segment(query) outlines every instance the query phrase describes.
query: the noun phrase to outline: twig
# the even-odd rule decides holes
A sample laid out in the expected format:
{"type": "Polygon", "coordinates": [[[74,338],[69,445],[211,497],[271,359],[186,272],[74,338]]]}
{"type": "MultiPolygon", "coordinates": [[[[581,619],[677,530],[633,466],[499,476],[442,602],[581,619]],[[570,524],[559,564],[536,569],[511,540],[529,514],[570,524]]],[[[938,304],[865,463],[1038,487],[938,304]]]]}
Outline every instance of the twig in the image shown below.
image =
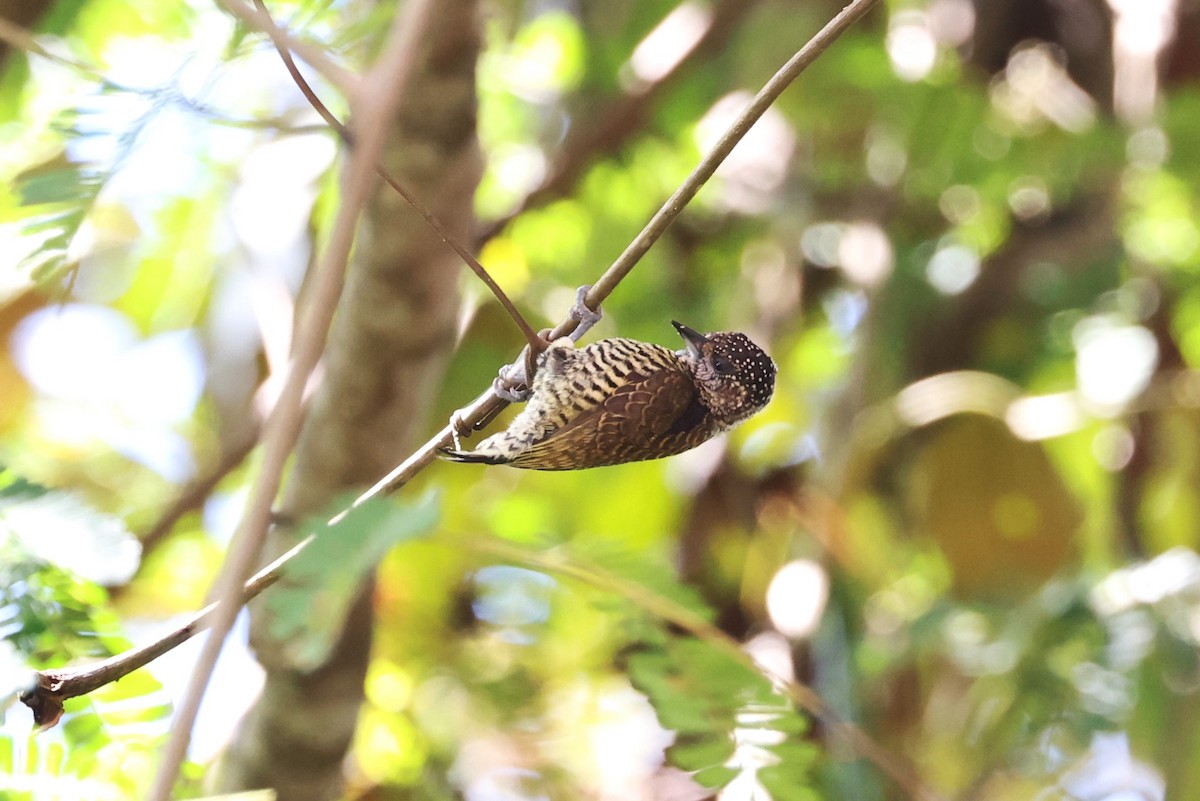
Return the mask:
{"type": "Polygon", "coordinates": [[[184,515],[200,506],[211,494],[223,479],[244,462],[259,441],[260,426],[255,422],[221,457],[219,463],[208,473],[186,486],[161,514],[150,529],[140,537],[143,553],[151,549],[167,536],[184,515]]]}
{"type": "MultiPolygon", "coordinates": [[[[669,198],[641,232],[593,286],[586,299],[588,308],[594,308],[611,293],[687,205],[752,126],[792,82],[851,25],[868,12],[879,0],[853,0],[781,68],[756,95],[676,192],[669,198]]],[[[575,321],[567,320],[560,324],[551,335],[551,339],[565,335],[574,329],[575,321]]]]}
{"type": "MultiPolygon", "coordinates": [[[[196,614],[187,622],[163,637],[143,647],[124,652],[99,662],[80,667],[44,670],[39,672],[37,685],[20,696],[20,700],[32,709],[35,724],[44,729],[53,726],[62,714],[64,700],[87,694],[148,664],[211,626],[216,615],[219,603],[212,603],[196,614]]],[[[240,597],[240,605],[245,604],[279,580],[283,568],[313,539],[311,534],[257,573],[244,584],[240,597]]]]}
{"type": "Polygon", "coordinates": [[[0,16],[0,42],[20,51],[37,56],[47,61],[79,72],[104,87],[157,101],[164,99],[177,103],[185,109],[210,120],[216,124],[235,128],[261,130],[274,130],[287,134],[294,135],[323,132],[326,128],[316,125],[293,125],[278,118],[245,119],[229,116],[203,103],[184,94],[174,86],[154,87],[133,86],[113,80],[95,66],[48,50],[39,43],[34,33],[0,16]]]}
{"type": "Polygon", "coordinates": [[[333,62],[321,48],[292,36],[286,31],[274,24],[270,16],[259,10],[248,7],[239,0],[214,0],[220,7],[252,29],[263,33],[270,37],[276,46],[296,53],[337,89],[354,104],[362,84],[361,79],[352,72],[333,62]]]}
{"type": "Polygon", "coordinates": [[[108,80],[94,67],[64,55],[51,52],[42,46],[31,31],[14,23],[10,20],[0,17],[0,42],[4,42],[16,49],[37,55],[49,61],[69,67],[85,74],[101,83],[108,84],[108,80]]]}
{"type": "MultiPolygon", "coordinates": [[[[166,801],[185,753],[199,705],[226,636],[240,608],[244,582],[261,549],[286,460],[292,450],[302,419],[302,398],[306,384],[321,355],[343,284],[343,278],[360,212],[373,188],[372,172],[378,160],[390,122],[413,72],[432,0],[415,0],[406,4],[395,19],[380,57],[348,93],[358,129],[358,139],[345,169],[343,192],[328,244],[314,272],[310,295],[279,399],[265,426],[264,457],[247,509],[216,584],[217,607],[213,612],[212,633],[205,644],[179,707],[149,797],[150,801],[166,801]]],[[[267,17],[256,11],[255,26],[272,34],[272,40],[292,44],[267,17]]]]}
{"type": "MultiPolygon", "coordinates": [[[[478,260],[455,240],[441,222],[405,187],[385,168],[381,162],[376,162],[375,172],[408,203],[425,221],[440,239],[456,253],[488,288],[521,331],[530,347],[526,376],[533,378],[533,357],[545,348],[545,343],[531,327],[512,301],[478,260]]],[[[291,77],[310,104],[347,144],[353,144],[351,133],[345,126],[326,106],[300,72],[291,54],[287,49],[276,42],[276,48],[291,77]]],[[[254,0],[256,7],[270,19],[270,14],[263,0],[254,0]]]]}

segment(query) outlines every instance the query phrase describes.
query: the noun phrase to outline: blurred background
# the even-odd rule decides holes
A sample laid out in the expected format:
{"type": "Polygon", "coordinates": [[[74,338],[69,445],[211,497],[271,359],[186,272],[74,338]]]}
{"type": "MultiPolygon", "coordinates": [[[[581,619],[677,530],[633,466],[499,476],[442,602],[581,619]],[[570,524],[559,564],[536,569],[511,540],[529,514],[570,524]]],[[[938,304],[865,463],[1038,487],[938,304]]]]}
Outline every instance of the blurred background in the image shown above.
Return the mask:
{"type": "MultiPolygon", "coordinates": [[[[1200,798],[1200,74],[1200,7],[1190,0],[888,0],[835,43],[754,127],[712,181],[612,297],[589,340],[618,334],[677,347],[672,318],[704,331],[742,329],[774,355],[780,376],[771,406],[728,436],[671,460],[559,475],[437,463],[403,491],[393,511],[433,510],[390,551],[370,525],[359,574],[336,575],[337,552],[271,608],[261,600],[227,646],[177,787],[180,798],[269,785],[287,799],[901,799],[927,786],[949,800],[1118,801],[1200,798]],[[836,723],[797,710],[797,681],[905,764],[910,780],[890,780],[836,723]]],[[[312,264],[331,230],[344,148],[299,93],[267,39],[206,0],[0,0],[0,693],[13,700],[33,669],[60,666],[151,641],[203,604],[257,469],[260,426],[276,395],[312,264]]],[[[608,0],[604,2],[439,2],[384,160],[486,265],[538,328],[562,319],[579,285],[596,280],[774,70],[841,8],[829,0],[608,0]]],[[[279,506],[303,517],[374,481],[480,392],[523,342],[501,308],[388,189],[365,212],[337,319],[279,506]]],[[[30,739],[28,710],[10,702],[0,728],[0,796],[16,799],[141,798],[196,651],[193,645],[70,705],[61,725],[30,739]]],[[[397,9],[387,0],[271,0],[274,18],[353,72],[370,64],[397,9]]],[[[348,112],[339,91],[302,67],[336,115],[348,112]]]]}

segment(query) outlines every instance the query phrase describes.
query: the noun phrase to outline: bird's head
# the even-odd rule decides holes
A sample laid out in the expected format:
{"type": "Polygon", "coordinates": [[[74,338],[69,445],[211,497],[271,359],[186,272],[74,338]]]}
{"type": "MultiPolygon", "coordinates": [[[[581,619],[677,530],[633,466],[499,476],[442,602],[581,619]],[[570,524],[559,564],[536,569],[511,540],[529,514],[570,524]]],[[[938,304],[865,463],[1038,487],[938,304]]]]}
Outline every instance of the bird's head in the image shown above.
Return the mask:
{"type": "Polygon", "coordinates": [[[671,321],[688,347],[677,353],[691,369],[700,394],[700,400],[722,427],[730,427],[748,418],[763,408],[772,397],[777,371],[776,365],[769,356],[742,332],[718,332],[704,335],[678,322],[671,321]]]}

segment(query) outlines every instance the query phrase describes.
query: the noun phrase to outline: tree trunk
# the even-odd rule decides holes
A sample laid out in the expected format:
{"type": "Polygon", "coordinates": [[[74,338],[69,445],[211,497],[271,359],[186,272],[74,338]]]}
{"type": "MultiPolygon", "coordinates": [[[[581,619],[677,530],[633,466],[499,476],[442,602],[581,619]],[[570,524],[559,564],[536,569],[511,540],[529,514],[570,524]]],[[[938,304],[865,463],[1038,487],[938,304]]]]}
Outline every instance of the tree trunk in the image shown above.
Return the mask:
{"type": "MultiPolygon", "coordinates": [[[[282,510],[290,519],[312,513],[346,489],[370,484],[401,460],[426,431],[428,406],[441,379],[453,337],[457,308],[458,260],[392,190],[382,184],[365,215],[347,282],[323,362],[324,376],[301,435],[282,510]]],[[[262,621],[255,621],[253,644],[268,673],[263,695],[244,723],[221,767],[219,783],[223,791],[271,787],[282,801],[313,801],[338,797],[343,783],[342,766],[355,728],[372,636],[371,586],[365,586],[352,607],[339,640],[325,665],[307,674],[292,668],[262,621]]],[[[449,0],[436,5],[424,54],[384,152],[385,166],[430,207],[459,241],[466,241],[473,229],[472,196],[482,167],[475,132],[475,67],[480,44],[476,4],[471,0],[449,0]]],[[[277,554],[292,544],[276,535],[268,550],[277,554]]]]}

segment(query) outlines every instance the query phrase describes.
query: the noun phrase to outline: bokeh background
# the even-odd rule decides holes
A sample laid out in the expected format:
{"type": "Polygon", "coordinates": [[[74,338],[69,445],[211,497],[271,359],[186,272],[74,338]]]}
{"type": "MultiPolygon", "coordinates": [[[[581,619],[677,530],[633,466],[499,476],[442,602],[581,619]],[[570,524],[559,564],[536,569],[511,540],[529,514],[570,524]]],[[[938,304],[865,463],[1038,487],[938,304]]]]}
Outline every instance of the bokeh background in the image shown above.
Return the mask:
{"type": "MultiPolygon", "coordinates": [[[[561,475],[438,463],[295,582],[302,589],[254,604],[256,662],[241,618],[209,693],[177,795],[272,786],[286,799],[895,799],[921,785],[963,801],[1147,801],[1200,798],[1200,83],[1200,8],[1189,0],[889,0],[836,42],[777,103],[610,300],[592,339],[616,334],[676,346],[671,318],[703,330],[743,329],[770,351],[781,369],[773,403],[729,436],[670,460],[561,475]],[[909,769],[909,786],[888,779],[838,723],[797,709],[798,682],[909,769]]],[[[0,9],[0,690],[12,700],[34,670],[101,656],[154,639],[203,603],[258,467],[258,438],[287,360],[308,271],[337,210],[343,147],[302,98],[267,39],[205,0],[8,0],[0,9]]],[[[840,8],[838,2],[768,0],[544,2],[437,3],[416,81],[390,137],[384,162],[434,208],[537,325],[552,325],[630,240],[763,82],[840,8]]],[[[397,197],[381,190],[364,215],[344,297],[280,506],[297,517],[337,508],[341,494],[370,484],[483,389],[522,344],[512,321],[397,197]]],[[[69,706],[61,725],[30,739],[27,709],[9,703],[0,732],[0,795],[12,799],[142,797],[195,651],[191,645],[69,706]]],[[[353,72],[369,64],[396,9],[386,0],[272,0],[274,17],[353,72]]],[[[306,68],[328,106],[344,117],[346,100],[306,68]]]]}

